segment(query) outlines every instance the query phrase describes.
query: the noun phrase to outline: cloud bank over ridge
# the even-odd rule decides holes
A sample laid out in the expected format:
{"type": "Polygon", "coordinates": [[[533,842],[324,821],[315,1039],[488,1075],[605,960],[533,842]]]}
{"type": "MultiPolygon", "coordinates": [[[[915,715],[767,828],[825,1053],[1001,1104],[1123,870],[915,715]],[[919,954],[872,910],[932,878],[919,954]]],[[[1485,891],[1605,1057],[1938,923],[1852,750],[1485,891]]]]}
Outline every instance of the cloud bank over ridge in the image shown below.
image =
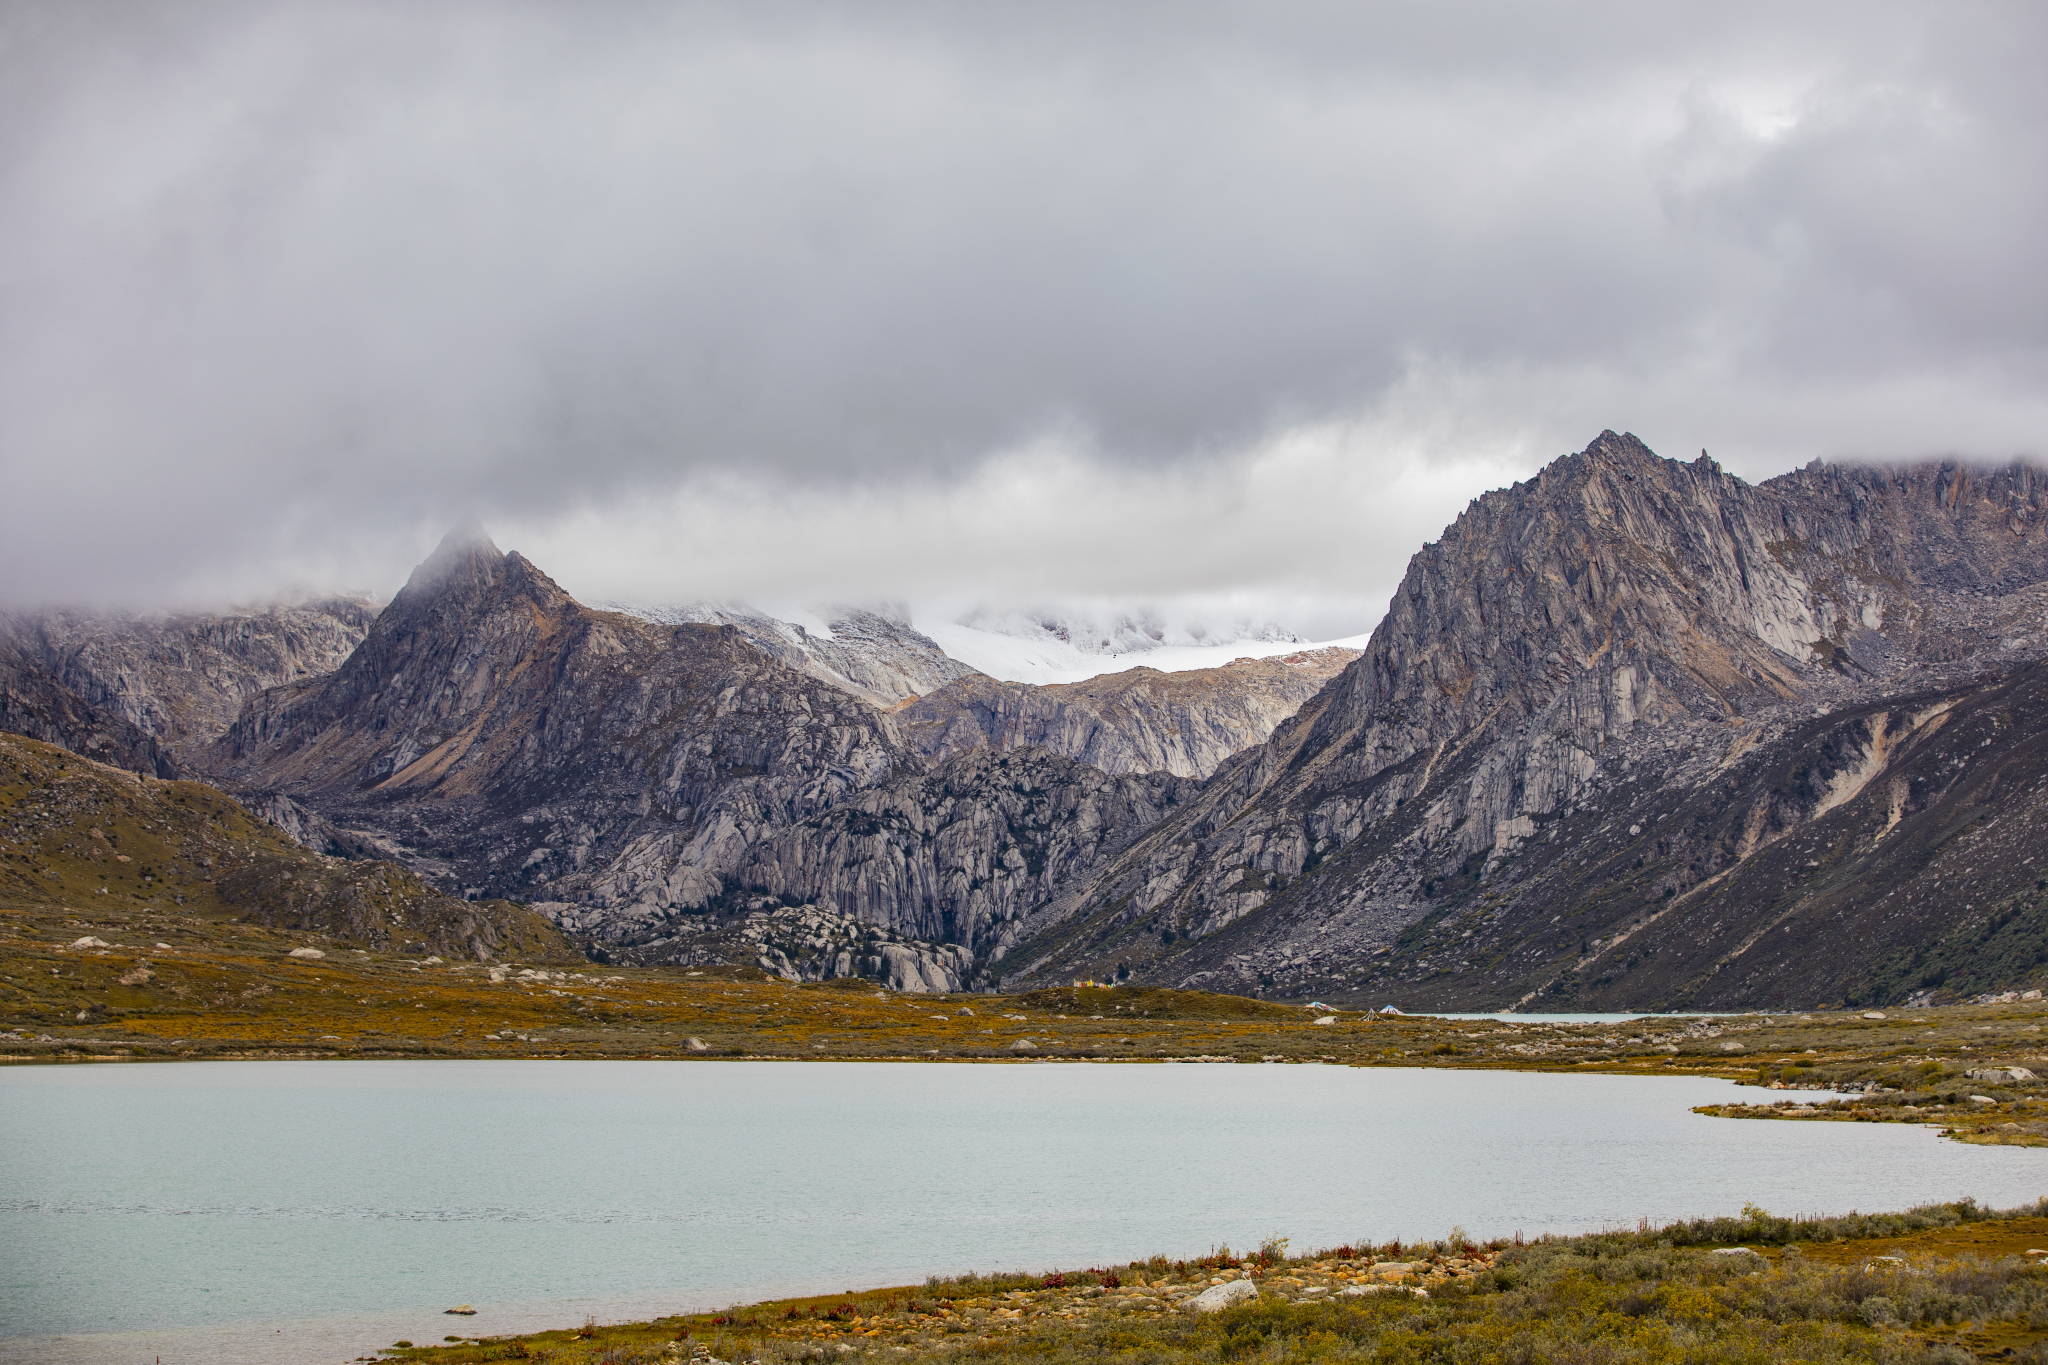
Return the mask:
{"type": "Polygon", "coordinates": [[[2048,227],[2044,18],[2028,7],[1182,4],[1152,6],[255,4],[0,6],[0,589],[10,601],[243,597],[285,581],[389,589],[447,523],[473,512],[587,598],[904,596],[941,610],[1057,597],[1266,603],[1311,635],[1369,628],[1409,553],[1473,496],[1613,426],[1760,478],[1815,456],[2037,455],[2048,419],[2048,280],[2034,259],[2048,227]]]}

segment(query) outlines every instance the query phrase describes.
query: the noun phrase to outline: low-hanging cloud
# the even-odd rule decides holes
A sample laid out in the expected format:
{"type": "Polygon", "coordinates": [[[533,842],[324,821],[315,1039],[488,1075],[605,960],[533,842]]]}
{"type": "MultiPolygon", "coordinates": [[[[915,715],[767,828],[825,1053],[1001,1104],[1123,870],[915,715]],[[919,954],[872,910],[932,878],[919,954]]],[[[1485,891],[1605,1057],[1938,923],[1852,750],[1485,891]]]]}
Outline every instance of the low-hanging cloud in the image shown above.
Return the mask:
{"type": "Polygon", "coordinates": [[[1810,457],[2037,454],[2048,408],[2048,279],[2034,261],[2047,229],[2043,18],[2017,6],[672,5],[460,4],[0,4],[0,592],[13,601],[250,595],[293,582],[390,587],[441,525],[475,511],[589,597],[903,595],[928,601],[1205,594],[1368,627],[1407,554],[1471,496],[1613,426],[1760,477],[1810,457]]]}

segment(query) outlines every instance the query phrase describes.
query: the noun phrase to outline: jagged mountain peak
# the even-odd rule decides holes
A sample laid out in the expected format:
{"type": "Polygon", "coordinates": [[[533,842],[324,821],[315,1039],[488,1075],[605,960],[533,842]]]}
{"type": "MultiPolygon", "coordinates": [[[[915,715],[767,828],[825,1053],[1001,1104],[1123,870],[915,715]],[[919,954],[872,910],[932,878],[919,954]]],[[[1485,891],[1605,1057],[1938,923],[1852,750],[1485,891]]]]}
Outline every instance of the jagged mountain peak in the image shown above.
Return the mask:
{"type": "MultiPolygon", "coordinates": [[[[1980,681],[2048,653],[2048,473],[2032,466],[1819,464],[1752,486],[1705,456],[1686,464],[1659,457],[1633,435],[1609,432],[1516,485],[1484,494],[1414,558],[1367,651],[1265,743],[1227,762],[1200,797],[1147,835],[1105,875],[1071,890],[1023,931],[1023,977],[1098,974],[1106,944],[1174,943],[1146,980],[1339,996],[1346,980],[1420,980],[1453,962],[1467,1000],[1511,1000],[1530,990],[1577,990],[1543,954],[1514,967],[1478,964],[1494,949],[1442,944],[1536,942],[1552,923],[1598,903],[1603,931],[1628,935],[1643,918],[1725,904],[1759,853],[1830,811],[1890,762],[1887,738],[1927,708],[1902,702],[1897,724],[1812,722],[1894,695],[1961,697],[1980,681]],[[1667,814],[1649,803],[1696,792],[1707,834],[1620,853],[1667,814]],[[1431,953],[1402,954],[1410,925],[1449,925],[1431,953]],[[1617,861],[1594,874],[1571,858],[1611,837],[1617,861]]],[[[1919,776],[1889,778],[1894,820],[1916,808],[1919,776]]],[[[1554,932],[1582,957],[1598,935],[1554,932]]]]}
{"type": "Polygon", "coordinates": [[[417,633],[426,618],[434,618],[438,628],[457,628],[481,610],[496,608],[553,615],[578,604],[547,574],[516,551],[504,552],[473,523],[452,530],[417,568],[380,617],[383,630],[372,629],[368,642],[417,633]]]}
{"type": "Polygon", "coordinates": [[[500,550],[479,521],[473,518],[457,524],[448,531],[430,554],[415,567],[400,595],[417,597],[421,594],[436,591],[452,584],[482,584],[491,582],[501,570],[507,556],[500,550]]]}

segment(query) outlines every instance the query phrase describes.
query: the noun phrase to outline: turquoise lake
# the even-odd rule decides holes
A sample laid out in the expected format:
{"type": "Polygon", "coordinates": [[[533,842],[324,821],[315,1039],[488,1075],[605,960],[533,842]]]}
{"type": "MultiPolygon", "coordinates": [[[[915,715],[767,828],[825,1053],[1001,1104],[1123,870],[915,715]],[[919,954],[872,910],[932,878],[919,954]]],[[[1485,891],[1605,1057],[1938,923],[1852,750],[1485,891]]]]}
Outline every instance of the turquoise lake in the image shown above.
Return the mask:
{"type": "Polygon", "coordinates": [[[1287,1237],[1298,1250],[1355,1240],[1567,1231],[1736,1210],[1749,1201],[1784,1213],[1885,1209],[1966,1196],[2005,1207],[2048,1195],[2048,1151],[1960,1146],[1907,1126],[1736,1122],[1692,1115],[1690,1106],[1742,1096],[1716,1080],[1304,1066],[1022,1065],[506,1061],[248,1063],[31,1067],[0,1074],[0,1360],[345,1361],[399,1338],[438,1340],[458,1302],[481,1309],[461,1329],[481,1333],[714,1306],[786,1292],[901,1283],[972,1269],[1073,1267],[1287,1237]]]}

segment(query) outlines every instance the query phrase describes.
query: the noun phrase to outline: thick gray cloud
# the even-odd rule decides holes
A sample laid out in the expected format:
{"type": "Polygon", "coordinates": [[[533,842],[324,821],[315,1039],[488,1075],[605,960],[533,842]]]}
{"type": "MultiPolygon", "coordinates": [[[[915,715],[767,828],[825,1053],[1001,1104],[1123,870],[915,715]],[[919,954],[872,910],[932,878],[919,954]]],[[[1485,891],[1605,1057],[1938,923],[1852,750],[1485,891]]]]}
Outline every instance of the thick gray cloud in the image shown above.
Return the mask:
{"type": "Polygon", "coordinates": [[[1011,5],[41,4],[0,3],[0,590],[10,601],[254,593],[287,580],[389,586],[447,520],[478,510],[587,596],[887,593],[931,600],[1187,594],[1269,601],[1331,625],[1382,600],[1407,553],[1472,494],[1612,427],[1761,476],[1814,456],[2039,453],[2048,405],[2048,183],[2044,13],[2026,5],[1011,5]]]}

